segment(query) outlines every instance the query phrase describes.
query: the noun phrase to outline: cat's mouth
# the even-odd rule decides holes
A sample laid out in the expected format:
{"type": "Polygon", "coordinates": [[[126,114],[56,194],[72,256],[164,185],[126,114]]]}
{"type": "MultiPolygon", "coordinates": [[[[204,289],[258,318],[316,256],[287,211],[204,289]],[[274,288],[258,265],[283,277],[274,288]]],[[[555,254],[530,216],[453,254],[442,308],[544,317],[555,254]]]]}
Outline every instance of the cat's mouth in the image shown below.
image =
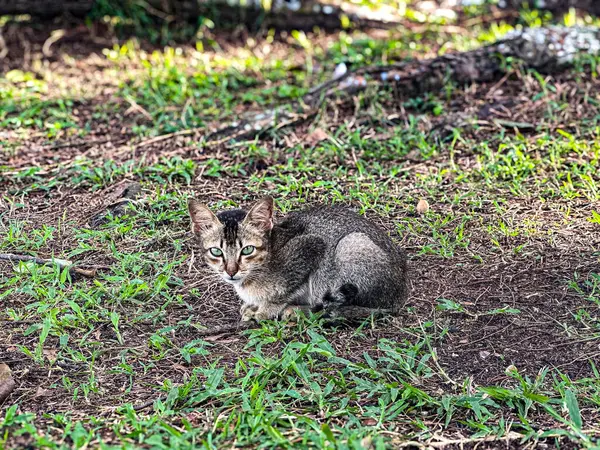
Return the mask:
{"type": "Polygon", "coordinates": [[[222,277],[225,282],[232,284],[238,284],[242,281],[244,277],[242,275],[238,274],[234,275],[233,277],[228,274],[222,274],[222,277]]]}

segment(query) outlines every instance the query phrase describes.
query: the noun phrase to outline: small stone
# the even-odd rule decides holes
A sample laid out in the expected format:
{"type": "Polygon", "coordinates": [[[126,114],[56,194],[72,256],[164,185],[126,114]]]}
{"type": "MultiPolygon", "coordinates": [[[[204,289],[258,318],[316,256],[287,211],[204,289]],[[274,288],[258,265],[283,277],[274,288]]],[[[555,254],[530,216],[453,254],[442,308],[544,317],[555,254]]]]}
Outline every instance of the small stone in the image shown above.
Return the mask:
{"type": "Polygon", "coordinates": [[[325,140],[329,137],[327,133],[322,129],[321,128],[317,128],[309,134],[305,139],[305,142],[308,146],[313,147],[319,143],[325,140]]]}
{"type": "Polygon", "coordinates": [[[429,208],[429,205],[426,199],[420,199],[416,207],[416,210],[418,214],[422,215],[428,212],[429,208]]]}
{"type": "Polygon", "coordinates": [[[365,436],[361,441],[361,447],[366,450],[367,449],[371,449],[373,448],[371,436],[365,436]]]}
{"type": "Polygon", "coordinates": [[[7,364],[0,363],[0,404],[6,399],[15,388],[16,386],[14,379],[13,379],[11,371],[7,364]]]}
{"type": "Polygon", "coordinates": [[[48,397],[53,395],[52,391],[44,388],[42,386],[38,386],[35,393],[34,398],[48,397]]]}
{"type": "Polygon", "coordinates": [[[488,351],[481,351],[480,350],[479,355],[481,359],[485,359],[490,356],[491,353],[488,351]]]}

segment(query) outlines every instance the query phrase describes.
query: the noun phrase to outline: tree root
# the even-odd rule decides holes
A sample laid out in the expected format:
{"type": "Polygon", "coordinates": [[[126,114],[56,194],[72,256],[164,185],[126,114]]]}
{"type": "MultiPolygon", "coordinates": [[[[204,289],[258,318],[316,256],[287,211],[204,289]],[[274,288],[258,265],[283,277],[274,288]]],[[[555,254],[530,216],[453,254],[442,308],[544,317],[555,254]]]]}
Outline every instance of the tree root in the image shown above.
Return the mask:
{"type": "MultiPolygon", "coordinates": [[[[396,97],[405,96],[414,97],[428,91],[440,89],[449,83],[466,84],[496,81],[509,74],[515,64],[547,73],[562,69],[572,64],[579,54],[600,54],[600,30],[596,27],[572,27],[550,26],[543,28],[531,28],[507,34],[504,39],[476,50],[459,53],[452,53],[429,59],[405,61],[389,65],[362,67],[349,71],[342,65],[333,78],[312,88],[302,99],[257,113],[252,114],[204,136],[200,141],[205,146],[221,144],[236,140],[253,138],[272,130],[298,124],[316,115],[323,103],[341,97],[351,98],[359,92],[369,89],[391,90],[396,97]]],[[[160,136],[141,145],[152,143],[158,139],[169,139],[170,135],[160,136]]],[[[195,134],[196,130],[185,130],[181,134],[195,134]]]]}
{"type": "Polygon", "coordinates": [[[10,261],[17,262],[15,261],[33,262],[39,265],[54,265],[63,268],[68,268],[71,273],[84,276],[92,279],[96,274],[98,270],[107,270],[111,268],[107,266],[74,266],[71,261],[56,258],[46,259],[28,255],[10,254],[4,254],[0,254],[0,260],[10,261]]]}

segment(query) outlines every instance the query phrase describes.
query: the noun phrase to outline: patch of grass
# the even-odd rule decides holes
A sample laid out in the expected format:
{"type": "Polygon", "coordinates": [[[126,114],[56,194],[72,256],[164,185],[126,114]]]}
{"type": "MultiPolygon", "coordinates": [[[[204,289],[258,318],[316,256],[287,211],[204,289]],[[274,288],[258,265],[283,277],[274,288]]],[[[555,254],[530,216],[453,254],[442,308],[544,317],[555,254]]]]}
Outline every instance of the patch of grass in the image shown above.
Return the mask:
{"type": "Polygon", "coordinates": [[[77,128],[77,122],[73,115],[73,101],[69,99],[61,99],[47,100],[43,99],[43,94],[48,89],[45,82],[36,78],[34,74],[17,70],[7,72],[4,77],[0,77],[0,101],[4,105],[0,112],[0,127],[25,128],[34,126],[45,131],[48,137],[54,137],[60,134],[65,130],[77,128]]]}
{"type": "Polygon", "coordinates": [[[94,161],[81,158],[77,160],[67,168],[60,166],[44,176],[39,175],[40,169],[36,167],[26,168],[12,174],[11,178],[18,185],[27,184],[23,189],[17,189],[12,193],[27,194],[39,191],[50,191],[57,188],[63,183],[67,183],[94,191],[108,186],[127,177],[135,177],[142,181],[148,181],[160,184],[170,184],[181,181],[188,185],[192,182],[196,168],[194,161],[175,156],[171,158],[162,158],[155,164],[149,165],[131,160],[121,163],[109,159],[104,161],[99,167],[94,161]]]}
{"type": "Polygon", "coordinates": [[[30,232],[25,231],[25,223],[17,221],[8,221],[0,216],[0,225],[3,230],[3,236],[0,244],[0,248],[8,248],[37,250],[47,245],[54,237],[56,231],[55,227],[45,225],[40,229],[35,229],[30,232]]]}
{"type": "Polygon", "coordinates": [[[144,73],[129,82],[124,83],[119,96],[131,104],[145,109],[152,119],[152,126],[143,125],[136,128],[137,133],[152,134],[175,131],[182,128],[198,127],[215,120],[232,115],[234,106],[251,105],[255,107],[267,107],[275,103],[300,98],[307,90],[302,85],[303,73],[289,71],[289,64],[278,60],[273,60],[265,66],[255,55],[242,58],[208,60],[201,51],[193,52],[192,63],[181,54],[181,49],[167,48],[165,52],[155,52],[149,55],[130,46],[118,47],[106,54],[109,58],[116,61],[125,58],[139,62],[145,69],[144,73]]]}
{"type": "MultiPolygon", "coordinates": [[[[249,332],[243,358],[238,359],[231,372],[216,361],[208,361],[212,344],[198,340],[188,342],[182,348],[169,348],[164,356],[179,364],[193,364],[187,378],[180,384],[166,378],[156,389],[164,394],[154,402],[154,413],[138,413],[128,403],[118,409],[116,427],[120,441],[162,447],[204,442],[216,447],[236,441],[240,445],[273,445],[290,448],[300,444],[313,449],[333,445],[343,448],[362,448],[367,442],[383,447],[390,432],[401,422],[410,430],[406,438],[426,437],[434,431],[415,413],[430,411],[444,419],[446,426],[453,420],[460,420],[475,439],[503,432],[507,419],[498,414],[506,408],[513,412],[511,430],[518,430],[526,441],[564,435],[591,449],[595,439],[584,431],[580,406],[588,403],[589,380],[575,383],[560,375],[548,381],[548,370],[543,370],[533,379],[511,368],[507,373],[512,382],[505,386],[457,387],[456,392],[440,396],[435,389],[435,380],[441,377],[431,345],[428,322],[418,329],[406,329],[406,340],[380,340],[376,348],[365,350],[360,358],[348,359],[331,345],[332,332],[323,330],[318,322],[306,322],[291,328],[276,324],[265,324],[258,330],[249,332]],[[541,419],[540,414],[548,416],[567,426],[567,430],[536,431],[533,424],[541,419]],[[204,429],[194,426],[203,411],[209,411],[215,421],[211,428],[204,429]],[[560,412],[565,406],[569,410],[566,418],[560,412]]],[[[4,440],[13,436],[44,435],[47,443],[58,432],[73,445],[104,441],[103,433],[110,424],[98,416],[85,424],[60,415],[51,417],[52,428],[36,428],[33,414],[17,414],[17,408],[8,408],[2,423],[4,440]]],[[[93,378],[88,377],[81,387],[84,396],[101,394],[93,378]]],[[[112,374],[133,376],[132,366],[117,360],[112,374]]],[[[48,335],[61,334],[59,325],[48,326],[48,335]]],[[[60,352],[57,361],[68,359],[67,353],[60,352]]],[[[360,332],[354,339],[361,340],[360,332]]]]}
{"type": "Polygon", "coordinates": [[[132,35],[159,44],[166,44],[174,40],[190,40],[202,35],[202,31],[211,23],[200,16],[196,24],[188,23],[181,19],[177,20],[173,16],[142,2],[131,0],[118,1],[110,0],[100,0],[95,2],[87,18],[90,21],[101,21],[110,27],[111,33],[122,37],[132,35]]]}
{"type": "MultiPolygon", "coordinates": [[[[439,91],[400,97],[392,90],[372,90],[325,104],[309,122],[268,132],[252,140],[203,145],[190,135],[113,149],[125,131],[145,137],[199,126],[200,134],[254,112],[301,97],[313,84],[329,79],[336,64],[377,64],[471,48],[492,41],[514,27],[564,20],[533,11],[524,12],[513,22],[466,27],[456,19],[428,17],[406,3],[410,26],[376,38],[364,32],[266,34],[265,39],[237,46],[219,37],[200,36],[195,46],[171,46],[158,50],[132,39],[105,50],[97,68],[105,84],[90,82],[90,111],[75,113],[81,96],[53,88],[67,79],[71,67],[52,66],[59,83],[52,84],[46,72],[8,72],[2,80],[0,123],[10,131],[0,138],[11,143],[7,154],[18,167],[1,166],[0,251],[70,259],[78,264],[107,266],[88,279],[50,265],[0,263],[0,350],[20,385],[0,410],[0,446],[44,448],[84,447],[219,448],[232,446],[298,448],[395,448],[411,440],[427,446],[442,437],[466,445],[509,443],[597,448],[600,380],[596,363],[600,282],[593,263],[597,258],[599,140],[593,93],[598,58],[582,58],[571,73],[548,76],[516,67],[502,85],[467,86],[449,84],[439,91]],[[334,329],[314,315],[294,323],[268,322],[246,332],[198,336],[198,330],[237,323],[240,303],[228,289],[201,267],[199,253],[189,231],[185,200],[194,195],[214,208],[244,207],[264,193],[275,196],[278,215],[316,204],[348,204],[383,227],[409,254],[412,292],[402,317],[334,329]],[[14,142],[19,128],[25,133],[41,129],[46,140],[89,131],[95,138],[114,137],[113,143],[52,148],[24,135],[27,146],[14,142]],[[115,200],[124,185],[134,180],[141,182],[142,194],[122,216],[109,216],[101,226],[90,228],[89,218],[115,200]],[[316,128],[324,139],[312,144],[309,137],[316,128]],[[430,207],[417,211],[417,201],[425,199],[430,207]]],[[[128,3],[111,12],[112,2],[100,1],[95,12],[113,26],[138,27],[156,40],[173,38],[172,28],[150,29],[155,19],[141,2],[128,3]]],[[[473,20],[484,6],[467,8],[465,20],[473,20]]]]}

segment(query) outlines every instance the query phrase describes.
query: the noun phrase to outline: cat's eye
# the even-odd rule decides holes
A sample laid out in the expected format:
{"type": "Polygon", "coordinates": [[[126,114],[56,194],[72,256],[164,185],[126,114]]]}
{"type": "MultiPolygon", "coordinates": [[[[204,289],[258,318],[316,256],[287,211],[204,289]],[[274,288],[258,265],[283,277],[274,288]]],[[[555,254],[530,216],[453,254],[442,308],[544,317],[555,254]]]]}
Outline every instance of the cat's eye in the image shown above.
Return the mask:
{"type": "Polygon", "coordinates": [[[209,249],[210,254],[215,257],[221,257],[223,254],[222,250],[216,247],[214,247],[209,249]]]}
{"type": "Polygon", "coordinates": [[[244,255],[247,256],[251,254],[255,251],[255,247],[251,245],[244,247],[241,252],[243,256],[244,255]]]}

